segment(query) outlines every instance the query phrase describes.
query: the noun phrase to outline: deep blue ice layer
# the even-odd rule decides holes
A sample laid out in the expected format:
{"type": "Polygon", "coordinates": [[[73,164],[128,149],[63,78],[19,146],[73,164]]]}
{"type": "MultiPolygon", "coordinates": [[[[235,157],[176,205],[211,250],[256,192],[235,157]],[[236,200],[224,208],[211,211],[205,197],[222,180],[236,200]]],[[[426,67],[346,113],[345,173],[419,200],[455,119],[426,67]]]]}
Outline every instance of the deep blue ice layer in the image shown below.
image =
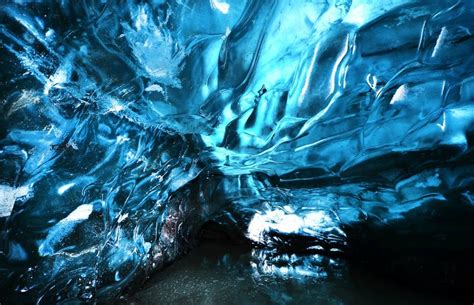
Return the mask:
{"type": "MultiPolygon", "coordinates": [[[[447,256],[474,253],[474,164],[473,160],[474,102],[474,1],[353,0],[299,1],[242,0],[106,1],[14,1],[0,4],[0,226],[0,289],[4,298],[48,304],[59,302],[111,299],[181,255],[192,245],[202,224],[212,219],[232,231],[237,231],[266,251],[312,252],[402,263],[401,257],[447,256]]],[[[312,267],[303,264],[308,277],[312,267]]]]}

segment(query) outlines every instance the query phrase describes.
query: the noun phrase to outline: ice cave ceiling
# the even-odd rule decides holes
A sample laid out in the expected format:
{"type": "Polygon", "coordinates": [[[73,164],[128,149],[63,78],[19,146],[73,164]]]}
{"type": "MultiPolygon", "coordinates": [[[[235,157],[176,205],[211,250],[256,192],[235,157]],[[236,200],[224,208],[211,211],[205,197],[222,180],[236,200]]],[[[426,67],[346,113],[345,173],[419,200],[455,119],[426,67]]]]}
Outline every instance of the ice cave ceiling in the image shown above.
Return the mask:
{"type": "MultiPolygon", "coordinates": [[[[435,264],[446,273],[473,275],[473,263],[465,258],[474,255],[474,2],[469,0],[379,0],[228,0],[28,1],[18,0],[0,2],[0,302],[50,304],[113,300],[189,250],[203,224],[212,221],[228,232],[237,232],[259,250],[260,272],[275,272],[267,267],[276,260],[289,262],[291,256],[279,253],[315,253],[389,266],[390,273],[407,273],[435,257],[444,259],[435,264]]],[[[301,272],[311,277],[311,258],[297,261],[301,272]]],[[[433,277],[419,269],[414,278],[433,277]]],[[[469,289],[471,282],[454,285],[469,289]]]]}

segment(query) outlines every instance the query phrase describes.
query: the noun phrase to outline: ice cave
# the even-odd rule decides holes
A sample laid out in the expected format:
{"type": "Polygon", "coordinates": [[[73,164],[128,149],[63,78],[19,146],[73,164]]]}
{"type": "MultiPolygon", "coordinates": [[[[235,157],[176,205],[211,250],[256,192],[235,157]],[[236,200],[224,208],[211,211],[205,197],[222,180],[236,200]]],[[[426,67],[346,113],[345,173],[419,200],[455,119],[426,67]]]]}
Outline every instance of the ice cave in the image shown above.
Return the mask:
{"type": "Polygon", "coordinates": [[[430,304],[473,304],[474,292],[474,0],[2,0],[0,10],[0,304],[243,304],[430,304]]]}

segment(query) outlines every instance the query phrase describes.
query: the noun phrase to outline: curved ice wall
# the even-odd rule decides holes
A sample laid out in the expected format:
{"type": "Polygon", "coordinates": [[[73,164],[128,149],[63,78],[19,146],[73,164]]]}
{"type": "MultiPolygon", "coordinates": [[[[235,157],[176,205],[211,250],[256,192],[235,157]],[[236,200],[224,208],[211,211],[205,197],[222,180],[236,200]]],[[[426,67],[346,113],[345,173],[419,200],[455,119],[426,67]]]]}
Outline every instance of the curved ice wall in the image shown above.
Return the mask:
{"type": "MultiPolygon", "coordinates": [[[[148,1],[15,1],[0,4],[0,227],[0,286],[4,300],[44,304],[73,301],[108,300],[187,251],[201,225],[211,219],[243,234],[257,246],[287,252],[320,253],[389,261],[408,255],[418,262],[439,252],[446,256],[473,253],[474,214],[472,144],[474,108],[474,5],[471,1],[353,0],[299,1],[160,0],[148,1]]],[[[259,255],[259,264],[268,264],[270,258],[259,255]]]]}

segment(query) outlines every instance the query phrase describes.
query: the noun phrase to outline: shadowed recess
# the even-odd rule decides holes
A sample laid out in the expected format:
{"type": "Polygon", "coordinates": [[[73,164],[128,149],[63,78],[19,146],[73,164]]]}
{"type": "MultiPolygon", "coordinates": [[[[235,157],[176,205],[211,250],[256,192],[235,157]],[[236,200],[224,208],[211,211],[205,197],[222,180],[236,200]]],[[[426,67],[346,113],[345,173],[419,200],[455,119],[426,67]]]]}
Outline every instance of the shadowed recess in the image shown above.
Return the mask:
{"type": "Polygon", "coordinates": [[[474,35],[474,2],[467,0],[323,0],[225,0],[29,1],[17,0],[0,3],[0,303],[42,304],[114,301],[125,293],[133,292],[152,274],[186,254],[195,245],[202,226],[216,225],[212,234],[245,239],[253,248],[250,261],[257,275],[314,279],[344,266],[346,260],[360,263],[385,275],[432,290],[472,292],[474,241],[474,35]]]}

